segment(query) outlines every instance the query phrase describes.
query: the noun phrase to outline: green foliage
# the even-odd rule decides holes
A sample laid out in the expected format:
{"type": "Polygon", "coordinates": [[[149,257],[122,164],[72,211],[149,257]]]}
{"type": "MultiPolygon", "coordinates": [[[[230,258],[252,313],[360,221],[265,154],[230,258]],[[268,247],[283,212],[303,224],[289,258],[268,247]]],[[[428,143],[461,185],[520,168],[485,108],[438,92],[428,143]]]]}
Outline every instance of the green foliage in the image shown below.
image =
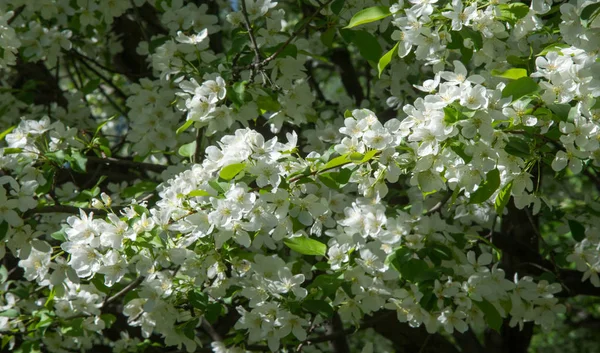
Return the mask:
{"type": "Polygon", "coordinates": [[[345,28],[352,28],[360,25],[369,23],[380,20],[391,15],[389,7],[385,6],[377,6],[364,9],[356,13],[351,19],[349,23],[345,28]]]}
{"type": "Polygon", "coordinates": [[[324,256],[327,251],[327,246],[319,241],[317,240],[306,237],[295,237],[284,240],[285,245],[295,252],[305,255],[309,255],[324,256]]]}

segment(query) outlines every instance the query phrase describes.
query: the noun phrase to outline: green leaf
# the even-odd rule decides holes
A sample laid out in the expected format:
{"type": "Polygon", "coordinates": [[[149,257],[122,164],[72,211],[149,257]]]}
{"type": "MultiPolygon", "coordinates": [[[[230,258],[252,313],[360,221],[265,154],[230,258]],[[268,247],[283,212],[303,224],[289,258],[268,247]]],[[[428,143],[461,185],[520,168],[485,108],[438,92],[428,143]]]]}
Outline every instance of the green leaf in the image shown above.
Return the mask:
{"type": "Polygon", "coordinates": [[[330,6],[331,10],[335,15],[339,15],[339,14],[344,6],[345,2],[345,0],[336,0],[332,2],[330,6]]]}
{"type": "Polygon", "coordinates": [[[345,28],[352,28],[360,25],[369,23],[380,20],[387,17],[391,15],[389,7],[385,6],[376,6],[364,9],[355,14],[351,19],[349,23],[345,28]]]}
{"type": "Polygon", "coordinates": [[[45,157],[54,162],[60,165],[62,165],[64,162],[66,156],[64,150],[57,150],[59,151],[51,152],[47,152],[45,155],[45,157]]]}
{"type": "Polygon", "coordinates": [[[578,242],[580,242],[585,239],[585,228],[582,224],[577,221],[573,220],[569,220],[568,223],[573,239],[577,241],[578,242]]]}
{"type": "Polygon", "coordinates": [[[337,167],[345,165],[351,162],[348,157],[348,154],[344,154],[344,155],[334,158],[327,163],[320,169],[321,171],[326,170],[332,169],[337,167]]]}
{"type": "Polygon", "coordinates": [[[195,155],[196,147],[196,140],[192,142],[187,144],[182,145],[178,150],[178,154],[183,157],[187,157],[189,158],[195,155]]]}
{"type": "Polygon", "coordinates": [[[437,275],[429,266],[424,260],[412,258],[400,267],[400,273],[403,279],[412,282],[418,282],[437,277],[437,275]]]}
{"type": "Polygon", "coordinates": [[[224,308],[221,304],[214,302],[210,302],[204,312],[204,315],[207,320],[211,323],[215,323],[218,319],[220,316],[224,314],[224,308]]]}
{"type": "Polygon", "coordinates": [[[348,155],[349,160],[355,163],[359,163],[363,160],[364,156],[364,154],[357,152],[353,152],[348,155]]]}
{"type": "Polygon", "coordinates": [[[334,312],[333,308],[331,306],[327,301],[323,300],[306,300],[302,303],[302,307],[309,312],[320,315],[320,316],[329,318],[333,316],[334,312]]]}
{"type": "Polygon", "coordinates": [[[584,27],[588,27],[595,19],[600,13],[600,2],[596,2],[598,3],[591,4],[583,8],[581,12],[580,17],[581,21],[584,26],[584,27]]]}
{"type": "Polygon", "coordinates": [[[375,157],[378,153],[380,151],[376,150],[370,150],[366,152],[363,157],[360,161],[361,164],[369,161],[375,157]]]}
{"type": "Polygon", "coordinates": [[[176,130],[176,134],[178,135],[180,134],[189,128],[195,122],[192,120],[187,120],[185,123],[176,130]]]}
{"type": "Polygon", "coordinates": [[[528,6],[522,3],[511,3],[507,4],[501,4],[497,6],[500,10],[500,14],[499,18],[504,21],[507,21],[513,24],[517,22],[520,19],[524,17],[528,14],[529,10],[528,6]]]}
{"type": "Polygon", "coordinates": [[[463,39],[470,39],[473,43],[473,47],[478,50],[482,48],[483,46],[483,38],[481,32],[472,30],[471,28],[464,26],[463,25],[463,29],[459,32],[463,39]]]}
{"type": "Polygon", "coordinates": [[[248,100],[252,98],[246,91],[246,85],[249,83],[246,81],[240,81],[242,82],[237,82],[233,84],[232,89],[227,89],[227,95],[229,99],[238,107],[244,104],[248,100]]]}
{"type": "Polygon", "coordinates": [[[308,255],[317,255],[324,256],[327,250],[327,246],[323,243],[314,239],[306,237],[297,237],[284,240],[285,245],[291,249],[301,254],[308,255]]]}
{"type": "Polygon", "coordinates": [[[101,274],[97,273],[90,281],[94,286],[96,289],[106,294],[110,293],[111,290],[112,289],[105,285],[105,278],[103,274],[101,274]]]}
{"type": "Polygon", "coordinates": [[[2,141],[6,136],[7,135],[18,126],[16,125],[14,125],[5,130],[1,133],[0,134],[0,141],[2,141]]]}
{"type": "Polygon", "coordinates": [[[324,45],[329,48],[333,48],[333,42],[335,35],[337,31],[335,27],[331,27],[321,34],[320,39],[323,44],[324,45]]]}
{"type": "Polygon", "coordinates": [[[255,101],[259,109],[260,109],[265,112],[275,112],[280,110],[281,106],[277,100],[272,97],[268,95],[266,96],[262,96],[262,95],[257,97],[255,101]]]}
{"type": "Polygon", "coordinates": [[[188,301],[191,306],[197,309],[204,310],[205,310],[209,303],[208,301],[208,297],[205,293],[194,291],[193,290],[188,292],[188,301]]]}
{"type": "Polygon", "coordinates": [[[402,266],[406,263],[413,257],[414,251],[408,248],[404,247],[400,247],[387,257],[386,262],[390,264],[394,269],[400,273],[402,266]]]}
{"type": "Polygon", "coordinates": [[[96,90],[99,86],[101,81],[101,79],[97,78],[87,82],[83,88],[82,87],[81,92],[85,95],[89,94],[96,90]]]}
{"type": "Polygon", "coordinates": [[[98,134],[105,125],[119,116],[119,114],[115,114],[113,115],[99,124],[96,128],[94,135],[94,137],[98,135],[98,134]]]}
{"type": "Polygon", "coordinates": [[[232,179],[244,169],[246,165],[245,163],[236,163],[223,167],[219,173],[220,178],[228,181],[232,179]]]}
{"type": "Polygon", "coordinates": [[[0,284],[1,284],[5,283],[8,278],[8,272],[5,266],[0,266],[0,284]]]}
{"type": "Polygon", "coordinates": [[[512,100],[515,101],[524,96],[530,94],[535,93],[539,88],[538,84],[532,79],[528,77],[523,77],[516,80],[509,82],[505,87],[502,92],[502,97],[507,97],[512,96],[512,100]]]}
{"type": "Polygon", "coordinates": [[[437,261],[437,265],[441,264],[441,260],[449,260],[453,259],[453,255],[452,251],[448,246],[438,243],[433,243],[429,248],[428,254],[434,263],[437,261]]]}
{"type": "Polygon", "coordinates": [[[156,190],[157,183],[147,180],[146,181],[142,181],[135,184],[131,186],[124,188],[121,193],[121,197],[126,198],[131,198],[136,197],[144,193],[148,192],[152,192],[156,190]]]}
{"type": "Polygon", "coordinates": [[[340,183],[335,180],[332,175],[334,173],[324,173],[319,175],[318,174],[318,179],[326,186],[332,189],[339,190],[341,187],[340,183]]]}
{"type": "Polygon", "coordinates": [[[71,157],[66,159],[71,163],[72,168],[77,172],[85,173],[86,171],[87,158],[82,154],[78,151],[73,151],[70,156],[71,157]]]}
{"type": "Polygon", "coordinates": [[[3,335],[2,340],[1,346],[0,349],[4,350],[4,349],[14,337],[15,336],[11,335],[5,334],[7,335],[3,335]]]}
{"type": "Polygon", "coordinates": [[[510,154],[525,159],[531,158],[531,152],[529,144],[521,138],[513,137],[509,137],[508,143],[505,147],[505,151],[510,154]]]}
{"type": "Polygon", "coordinates": [[[209,180],[208,183],[218,194],[224,194],[225,192],[224,188],[216,181],[214,180],[209,180]]]}
{"type": "Polygon", "coordinates": [[[539,53],[535,56],[544,56],[548,54],[550,52],[556,51],[557,52],[561,50],[562,49],[570,47],[571,46],[565,43],[554,43],[547,46],[539,53]]]}
{"type": "Polygon", "coordinates": [[[0,312],[0,317],[6,317],[13,318],[18,316],[19,315],[17,310],[13,309],[7,309],[0,312]]]}
{"type": "Polygon", "coordinates": [[[55,232],[51,234],[51,237],[62,242],[65,242],[66,240],[66,234],[63,228],[59,231],[55,232]]]}
{"type": "Polygon", "coordinates": [[[21,148],[4,148],[3,151],[5,155],[11,154],[15,154],[20,153],[24,150],[21,148]]]}
{"type": "Polygon", "coordinates": [[[495,204],[494,204],[497,215],[502,215],[504,209],[508,203],[510,199],[512,187],[512,182],[510,182],[502,188],[502,189],[498,194],[495,201],[495,204]]]}
{"type": "Polygon", "coordinates": [[[193,318],[193,319],[184,324],[182,328],[182,331],[187,338],[193,341],[196,337],[196,333],[195,331],[197,326],[199,322],[199,318],[193,318]]]}
{"type": "Polygon", "coordinates": [[[497,190],[500,185],[500,174],[497,168],[487,173],[485,182],[479,186],[479,187],[475,192],[471,194],[470,203],[475,204],[481,203],[487,201],[493,194],[497,190]]]}
{"type": "Polygon", "coordinates": [[[380,45],[376,37],[369,32],[362,30],[352,32],[351,37],[352,42],[357,46],[362,57],[369,61],[378,62],[382,54],[382,50],[380,45]]]}
{"type": "Polygon", "coordinates": [[[378,68],[379,76],[380,78],[385,68],[388,66],[392,59],[394,57],[398,50],[399,43],[400,42],[396,43],[394,47],[380,58],[378,64],[378,68]]]}
{"type": "Polygon", "coordinates": [[[198,189],[199,190],[194,190],[187,194],[189,195],[186,196],[190,197],[210,196],[212,195],[208,193],[208,192],[204,190],[198,189]]]}
{"type": "Polygon", "coordinates": [[[338,276],[330,274],[323,274],[316,277],[310,284],[307,289],[311,290],[314,288],[322,291],[324,295],[332,299],[334,298],[338,288],[342,285],[343,281],[342,279],[338,278],[338,276]]]}
{"type": "Polygon", "coordinates": [[[101,314],[100,316],[101,320],[105,322],[105,324],[106,328],[110,328],[116,321],[116,316],[112,314],[101,314]]]}
{"type": "Polygon", "coordinates": [[[526,69],[518,68],[512,68],[505,71],[493,70],[491,72],[492,76],[510,79],[512,80],[516,80],[528,76],[528,74],[526,69]]]}
{"type": "Polygon", "coordinates": [[[484,299],[483,301],[473,301],[482,311],[484,313],[484,317],[487,324],[493,329],[499,332],[502,326],[503,319],[498,311],[495,306],[488,301],[484,299]]]}

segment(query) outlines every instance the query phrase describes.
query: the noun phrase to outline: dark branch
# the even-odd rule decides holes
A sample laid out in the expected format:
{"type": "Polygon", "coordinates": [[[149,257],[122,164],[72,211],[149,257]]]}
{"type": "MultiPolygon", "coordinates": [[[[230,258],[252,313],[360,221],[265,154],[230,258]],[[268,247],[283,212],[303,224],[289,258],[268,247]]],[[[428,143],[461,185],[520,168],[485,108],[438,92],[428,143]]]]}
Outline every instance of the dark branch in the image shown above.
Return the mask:
{"type": "Polygon", "coordinates": [[[153,172],[160,173],[168,168],[168,166],[156,164],[149,163],[137,162],[131,160],[125,159],[111,158],[113,157],[105,158],[101,158],[93,156],[87,156],[88,161],[95,163],[103,164],[108,165],[116,165],[128,167],[138,170],[143,171],[149,171],[153,172]]]}

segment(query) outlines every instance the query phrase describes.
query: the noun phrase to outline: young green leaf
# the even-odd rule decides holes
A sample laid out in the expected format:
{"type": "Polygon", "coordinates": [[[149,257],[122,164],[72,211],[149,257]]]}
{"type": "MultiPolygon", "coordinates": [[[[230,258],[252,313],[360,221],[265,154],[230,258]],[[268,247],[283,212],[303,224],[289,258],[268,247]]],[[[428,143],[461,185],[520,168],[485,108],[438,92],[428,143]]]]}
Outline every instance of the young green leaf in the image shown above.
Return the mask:
{"type": "Polygon", "coordinates": [[[502,215],[504,209],[508,203],[510,199],[512,187],[512,182],[510,182],[502,188],[502,189],[498,194],[495,201],[495,204],[494,204],[497,215],[502,215]]]}
{"type": "Polygon", "coordinates": [[[244,169],[246,165],[245,163],[236,163],[227,166],[221,169],[219,176],[220,178],[228,181],[232,179],[244,169]]]}
{"type": "Polygon", "coordinates": [[[334,313],[334,310],[328,302],[324,300],[312,300],[308,299],[310,300],[305,300],[302,304],[303,308],[311,313],[318,314],[323,317],[332,317],[334,313]]]}
{"type": "Polygon", "coordinates": [[[505,151],[509,154],[526,159],[531,158],[531,152],[529,144],[521,138],[513,137],[509,137],[508,143],[505,147],[505,151]]]}
{"type": "Polygon", "coordinates": [[[363,30],[355,31],[351,34],[352,41],[357,47],[362,57],[369,61],[378,62],[380,58],[382,53],[382,49],[376,37],[372,34],[368,32],[363,30]]]}
{"type": "Polygon", "coordinates": [[[380,20],[391,15],[389,7],[385,6],[377,6],[371,7],[360,11],[354,15],[351,19],[349,23],[345,28],[352,28],[364,24],[380,20]]]}
{"type": "Polygon", "coordinates": [[[193,141],[193,142],[183,145],[178,149],[178,153],[183,157],[190,157],[194,155],[195,154],[196,146],[196,141],[193,141]]]}
{"type": "Polygon", "coordinates": [[[325,244],[313,239],[306,237],[297,237],[284,240],[285,245],[291,249],[301,254],[306,255],[318,255],[323,256],[326,254],[327,248],[325,244]]]}
{"type": "Polygon", "coordinates": [[[399,43],[400,42],[396,43],[394,47],[380,58],[378,64],[378,68],[379,76],[380,78],[385,68],[387,67],[398,50],[399,43]]]}
{"type": "Polygon", "coordinates": [[[535,93],[539,88],[538,84],[532,79],[528,77],[522,77],[518,79],[510,82],[505,86],[502,92],[502,97],[507,97],[512,96],[512,100],[515,101],[524,96],[530,94],[535,93]]]}
{"type": "Polygon", "coordinates": [[[516,80],[528,76],[527,70],[526,69],[518,68],[512,68],[504,71],[496,70],[491,70],[491,72],[492,76],[510,79],[512,80],[516,80]]]}
{"type": "Polygon", "coordinates": [[[0,133],[0,141],[2,141],[5,137],[7,135],[18,126],[16,125],[14,125],[12,126],[0,133]]]}
{"type": "Polygon", "coordinates": [[[495,306],[488,301],[484,299],[483,301],[472,301],[483,311],[484,315],[485,322],[493,329],[499,332],[502,326],[503,319],[498,311],[495,306]]]}
{"type": "Polygon", "coordinates": [[[595,19],[600,13],[600,2],[596,2],[598,3],[593,3],[588,5],[581,10],[580,18],[582,23],[585,27],[589,27],[589,26],[595,19]]]}
{"type": "Polygon", "coordinates": [[[321,168],[321,170],[326,170],[330,169],[347,164],[351,162],[347,154],[346,154],[332,159],[321,168]]]}
{"type": "Polygon", "coordinates": [[[475,204],[481,203],[487,201],[493,194],[497,190],[500,185],[500,174],[498,169],[494,169],[486,174],[486,179],[479,187],[475,192],[471,194],[470,203],[475,204]]]}
{"type": "Polygon", "coordinates": [[[190,192],[187,196],[192,197],[209,196],[211,196],[211,194],[204,190],[198,189],[199,190],[194,190],[190,192]]]}

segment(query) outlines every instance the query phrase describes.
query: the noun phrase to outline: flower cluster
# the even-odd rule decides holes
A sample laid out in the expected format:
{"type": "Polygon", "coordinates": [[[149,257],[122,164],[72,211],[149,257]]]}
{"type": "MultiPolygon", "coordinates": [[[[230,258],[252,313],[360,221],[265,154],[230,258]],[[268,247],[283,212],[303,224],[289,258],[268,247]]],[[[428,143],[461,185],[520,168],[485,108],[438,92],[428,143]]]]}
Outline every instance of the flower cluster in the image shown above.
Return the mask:
{"type": "Polygon", "coordinates": [[[192,352],[208,341],[201,330],[210,334],[213,352],[285,351],[320,341],[331,318],[360,328],[364,318],[390,309],[401,323],[447,334],[503,325],[522,328],[529,321],[549,330],[566,308],[555,295],[562,290],[564,269],[574,266],[593,287],[600,287],[600,262],[597,205],[586,189],[596,181],[600,158],[598,11],[590,1],[573,0],[563,4],[537,0],[529,4],[501,1],[308,1],[300,7],[268,0],[217,1],[199,6],[182,0],[88,1],[42,1],[39,10],[28,1],[1,1],[0,66],[16,84],[0,93],[0,115],[9,128],[0,134],[0,257],[16,268],[0,268],[0,332],[9,334],[2,346],[33,345],[54,352],[89,350],[104,344],[117,353],[143,351],[160,335],[165,345],[192,352]],[[531,263],[501,241],[513,242],[536,256],[531,263]],[[139,41],[119,33],[131,22],[141,29],[139,41]],[[498,240],[498,236],[517,238],[521,227],[532,229],[529,239],[498,240]],[[122,333],[116,341],[101,335],[114,324],[122,333]],[[124,325],[140,327],[141,337],[129,337],[124,325]],[[230,324],[220,333],[212,326],[225,321],[230,324]],[[542,241],[549,250],[539,255],[537,243],[542,241]],[[38,85],[54,76],[57,85],[38,85]],[[583,182],[565,182],[576,174],[583,182]]]}

